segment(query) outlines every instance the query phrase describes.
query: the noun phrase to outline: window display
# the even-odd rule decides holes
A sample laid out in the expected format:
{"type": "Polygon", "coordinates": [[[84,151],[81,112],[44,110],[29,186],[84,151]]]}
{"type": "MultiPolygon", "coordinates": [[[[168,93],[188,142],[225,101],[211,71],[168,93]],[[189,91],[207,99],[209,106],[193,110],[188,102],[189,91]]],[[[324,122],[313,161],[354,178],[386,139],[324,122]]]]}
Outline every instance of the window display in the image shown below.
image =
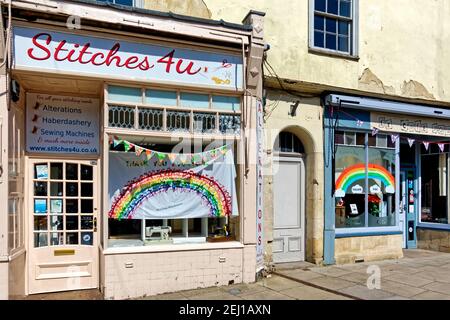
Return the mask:
{"type": "Polygon", "coordinates": [[[336,132],[335,138],[336,150],[334,162],[335,190],[335,222],[336,228],[351,228],[396,226],[395,186],[395,144],[385,135],[380,135],[375,138],[369,138],[369,134],[358,132],[336,132]]]}

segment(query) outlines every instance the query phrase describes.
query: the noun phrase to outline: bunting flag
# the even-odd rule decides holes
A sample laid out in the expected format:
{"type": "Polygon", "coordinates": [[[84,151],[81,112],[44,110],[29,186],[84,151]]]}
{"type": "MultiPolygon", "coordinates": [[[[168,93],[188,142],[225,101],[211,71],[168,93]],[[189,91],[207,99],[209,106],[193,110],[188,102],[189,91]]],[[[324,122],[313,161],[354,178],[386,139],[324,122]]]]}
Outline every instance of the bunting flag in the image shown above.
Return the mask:
{"type": "Polygon", "coordinates": [[[415,141],[414,139],[408,138],[407,138],[409,146],[410,146],[410,148],[414,145],[415,141]]]}
{"type": "Polygon", "coordinates": [[[138,146],[135,146],[135,152],[136,156],[140,157],[139,156],[141,155],[144,150],[144,149],[138,146]]]}
{"type": "Polygon", "coordinates": [[[357,120],[357,125],[358,127],[362,127],[364,124],[364,122],[360,120],[357,120]]]}
{"type": "Polygon", "coordinates": [[[146,155],[147,159],[147,160],[151,160],[150,159],[152,156],[152,151],[147,149],[148,150],[145,150],[146,155]]]}
{"type": "Polygon", "coordinates": [[[441,152],[444,152],[445,144],[443,143],[438,143],[438,146],[441,152]]]}
{"type": "Polygon", "coordinates": [[[168,158],[169,158],[171,162],[175,162],[176,158],[177,158],[177,154],[171,153],[169,155],[168,153],[168,158]]]}
{"type": "Polygon", "coordinates": [[[372,136],[374,136],[378,134],[379,130],[379,129],[374,127],[372,130],[372,136]]]}
{"type": "Polygon", "coordinates": [[[394,143],[396,142],[399,137],[399,134],[392,134],[390,135],[391,139],[391,142],[394,143]]]}
{"type": "Polygon", "coordinates": [[[425,147],[425,148],[428,152],[429,144],[431,143],[427,142],[424,141],[423,143],[425,147]]]}
{"type": "Polygon", "coordinates": [[[124,145],[124,151],[127,152],[134,148],[134,152],[137,157],[140,157],[145,152],[146,159],[149,160],[155,155],[156,155],[159,165],[163,164],[164,160],[169,159],[172,164],[176,164],[176,163],[185,165],[188,164],[193,164],[197,165],[209,163],[211,160],[215,160],[219,155],[224,155],[230,150],[230,146],[226,145],[215,149],[199,153],[192,154],[188,154],[166,153],[152,150],[141,147],[130,142],[125,140],[122,140],[114,136],[114,138],[109,140],[109,142],[114,148],[120,145],[124,145]]]}

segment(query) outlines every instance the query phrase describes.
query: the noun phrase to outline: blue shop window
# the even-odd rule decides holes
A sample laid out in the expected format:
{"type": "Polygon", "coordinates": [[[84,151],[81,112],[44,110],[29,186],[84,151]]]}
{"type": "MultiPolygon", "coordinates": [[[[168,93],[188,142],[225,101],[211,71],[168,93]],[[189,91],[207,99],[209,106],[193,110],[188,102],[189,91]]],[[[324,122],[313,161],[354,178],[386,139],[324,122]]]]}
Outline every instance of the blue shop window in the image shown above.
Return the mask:
{"type": "Polygon", "coordinates": [[[108,100],[118,102],[141,103],[142,103],[142,92],[140,88],[125,87],[108,85],[108,100]]]}
{"type": "Polygon", "coordinates": [[[240,105],[241,101],[239,97],[221,96],[213,96],[212,99],[213,108],[216,109],[239,111],[240,109],[240,105]]]}
{"type": "Polygon", "coordinates": [[[158,90],[148,89],[145,93],[146,97],[145,98],[145,102],[151,104],[155,105],[168,106],[177,106],[177,93],[173,91],[168,91],[158,90]]]}
{"type": "Polygon", "coordinates": [[[191,108],[205,108],[205,109],[209,108],[209,95],[200,94],[192,93],[181,93],[180,97],[181,105],[182,107],[191,108]]]}

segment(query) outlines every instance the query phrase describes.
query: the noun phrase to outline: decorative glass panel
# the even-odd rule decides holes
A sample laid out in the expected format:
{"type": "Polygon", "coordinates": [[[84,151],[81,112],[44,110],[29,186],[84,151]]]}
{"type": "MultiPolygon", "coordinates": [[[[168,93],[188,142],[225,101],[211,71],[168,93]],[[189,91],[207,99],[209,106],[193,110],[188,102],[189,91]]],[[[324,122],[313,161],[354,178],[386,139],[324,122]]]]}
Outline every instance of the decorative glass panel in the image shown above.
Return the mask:
{"type": "Polygon", "coordinates": [[[152,131],[157,131],[162,130],[163,126],[163,110],[159,109],[158,109],[139,108],[139,128],[142,129],[152,131]]]}
{"type": "Polygon", "coordinates": [[[167,111],[167,130],[170,131],[189,131],[190,127],[190,112],[171,111],[167,111]]]}
{"type": "Polygon", "coordinates": [[[134,120],[135,112],[135,108],[131,107],[117,106],[109,106],[109,127],[127,128],[129,129],[134,128],[135,121],[134,120]]]}
{"type": "Polygon", "coordinates": [[[93,232],[81,232],[81,244],[84,245],[93,245],[93,232]]]}
{"type": "Polygon", "coordinates": [[[211,133],[215,131],[216,127],[216,114],[212,113],[194,113],[194,132],[201,133],[211,133]]]}
{"type": "Polygon", "coordinates": [[[228,134],[236,134],[236,135],[240,134],[240,127],[241,125],[240,120],[240,116],[238,115],[230,115],[220,114],[219,117],[219,129],[221,133],[228,134]]]}

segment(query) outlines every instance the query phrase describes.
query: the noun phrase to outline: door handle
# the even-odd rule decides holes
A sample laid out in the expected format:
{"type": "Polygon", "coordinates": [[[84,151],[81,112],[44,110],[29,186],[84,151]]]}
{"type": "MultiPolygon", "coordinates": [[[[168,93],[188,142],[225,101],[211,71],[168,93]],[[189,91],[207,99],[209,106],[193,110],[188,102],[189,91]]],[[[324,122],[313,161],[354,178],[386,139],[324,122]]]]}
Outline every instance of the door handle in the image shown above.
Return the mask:
{"type": "Polygon", "coordinates": [[[97,219],[98,218],[94,217],[93,222],[93,226],[94,232],[97,232],[97,219]]]}

